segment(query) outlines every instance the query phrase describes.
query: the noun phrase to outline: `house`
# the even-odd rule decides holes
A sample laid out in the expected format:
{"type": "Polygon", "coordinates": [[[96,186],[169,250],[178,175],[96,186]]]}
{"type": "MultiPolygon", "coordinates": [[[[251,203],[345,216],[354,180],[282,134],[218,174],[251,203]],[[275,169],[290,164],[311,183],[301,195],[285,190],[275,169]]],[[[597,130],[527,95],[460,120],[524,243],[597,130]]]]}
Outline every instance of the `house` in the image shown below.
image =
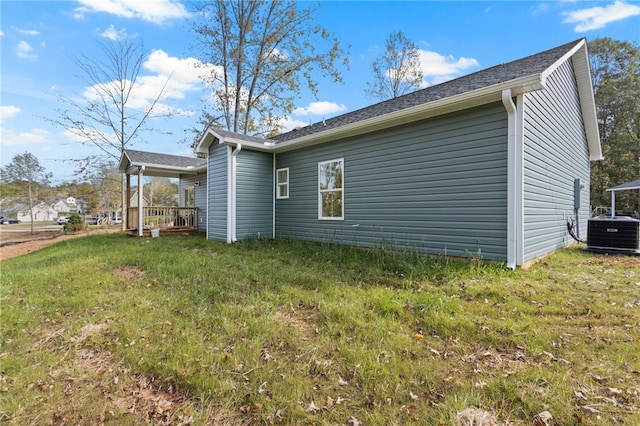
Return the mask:
{"type": "Polygon", "coordinates": [[[196,204],[205,214],[207,239],[231,242],[252,238],[283,238],[330,242],[362,247],[386,247],[432,254],[473,257],[502,261],[512,269],[571,243],[566,221],[576,219],[579,234],[585,235],[589,209],[590,161],[602,159],[586,40],[582,39],[551,49],[266,139],[207,128],[195,151],[206,158],[206,174],[196,177],[203,184],[196,190],[196,204]]]}
{"type": "MultiPolygon", "coordinates": [[[[45,202],[41,202],[33,206],[33,214],[34,222],[42,221],[45,222],[51,222],[58,216],[58,212],[49,204],[45,202]]],[[[31,222],[31,213],[29,209],[29,206],[25,204],[20,204],[20,209],[17,214],[17,219],[23,222],[31,222]]]]}

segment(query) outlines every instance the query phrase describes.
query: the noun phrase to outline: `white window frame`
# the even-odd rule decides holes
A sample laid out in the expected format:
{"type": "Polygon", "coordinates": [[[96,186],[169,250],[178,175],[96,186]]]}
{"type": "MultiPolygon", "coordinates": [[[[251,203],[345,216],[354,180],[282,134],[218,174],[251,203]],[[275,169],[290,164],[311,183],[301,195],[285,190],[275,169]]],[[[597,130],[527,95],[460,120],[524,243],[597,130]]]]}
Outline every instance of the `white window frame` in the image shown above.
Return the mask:
{"type": "Polygon", "coordinates": [[[276,199],[289,199],[289,168],[282,168],[276,170],[276,199]],[[280,172],[286,172],[286,181],[282,182],[279,180],[280,176],[280,172]],[[286,195],[281,195],[281,188],[286,188],[286,195]]]}
{"type": "Polygon", "coordinates": [[[345,179],[345,175],[344,158],[337,159],[324,161],[318,163],[318,220],[344,220],[344,211],[345,201],[344,197],[345,179]],[[321,182],[320,179],[322,166],[331,163],[340,163],[340,167],[342,172],[342,184],[341,188],[337,189],[332,189],[324,190],[320,189],[321,182]],[[341,206],[341,214],[339,217],[323,216],[323,194],[328,192],[340,192],[342,201],[341,206]]]}

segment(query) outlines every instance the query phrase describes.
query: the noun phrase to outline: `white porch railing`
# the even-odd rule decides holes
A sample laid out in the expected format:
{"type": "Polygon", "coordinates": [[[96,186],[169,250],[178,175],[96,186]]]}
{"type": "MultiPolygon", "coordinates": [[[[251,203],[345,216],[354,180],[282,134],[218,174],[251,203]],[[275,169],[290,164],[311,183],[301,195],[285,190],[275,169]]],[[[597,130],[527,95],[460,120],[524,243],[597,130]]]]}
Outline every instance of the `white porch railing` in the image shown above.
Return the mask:
{"type": "MultiPolygon", "coordinates": [[[[163,229],[182,228],[197,229],[197,208],[191,207],[148,206],[142,207],[143,221],[143,229],[152,229],[156,228],[163,229]]],[[[138,229],[139,219],[138,207],[129,207],[127,218],[127,229],[138,229]]]]}

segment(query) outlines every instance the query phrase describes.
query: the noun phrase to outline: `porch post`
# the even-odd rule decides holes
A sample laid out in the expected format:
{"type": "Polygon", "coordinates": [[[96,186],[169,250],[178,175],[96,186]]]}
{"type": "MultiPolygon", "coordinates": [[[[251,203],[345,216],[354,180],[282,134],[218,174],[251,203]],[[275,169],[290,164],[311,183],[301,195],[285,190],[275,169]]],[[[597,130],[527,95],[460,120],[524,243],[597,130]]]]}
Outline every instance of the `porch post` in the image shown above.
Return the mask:
{"type": "Polygon", "coordinates": [[[139,170],[138,175],[138,236],[143,237],[143,227],[144,223],[143,212],[143,176],[145,168],[143,165],[139,170]]]}
{"type": "Polygon", "coordinates": [[[131,195],[131,177],[128,172],[126,175],[126,192],[125,209],[121,213],[121,219],[125,225],[126,228],[130,229],[131,227],[129,223],[130,219],[128,215],[128,211],[130,207],[131,195]]]}

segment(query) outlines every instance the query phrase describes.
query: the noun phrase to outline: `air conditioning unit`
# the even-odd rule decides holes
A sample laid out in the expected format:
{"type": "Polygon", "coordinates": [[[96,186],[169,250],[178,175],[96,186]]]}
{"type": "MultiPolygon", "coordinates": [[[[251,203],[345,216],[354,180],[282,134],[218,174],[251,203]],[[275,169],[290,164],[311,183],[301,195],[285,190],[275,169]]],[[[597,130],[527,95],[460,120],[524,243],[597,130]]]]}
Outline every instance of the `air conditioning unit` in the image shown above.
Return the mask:
{"type": "Polygon", "coordinates": [[[616,216],[612,217],[600,217],[589,219],[588,224],[587,249],[596,251],[619,252],[640,254],[640,220],[625,216],[616,216]]]}

